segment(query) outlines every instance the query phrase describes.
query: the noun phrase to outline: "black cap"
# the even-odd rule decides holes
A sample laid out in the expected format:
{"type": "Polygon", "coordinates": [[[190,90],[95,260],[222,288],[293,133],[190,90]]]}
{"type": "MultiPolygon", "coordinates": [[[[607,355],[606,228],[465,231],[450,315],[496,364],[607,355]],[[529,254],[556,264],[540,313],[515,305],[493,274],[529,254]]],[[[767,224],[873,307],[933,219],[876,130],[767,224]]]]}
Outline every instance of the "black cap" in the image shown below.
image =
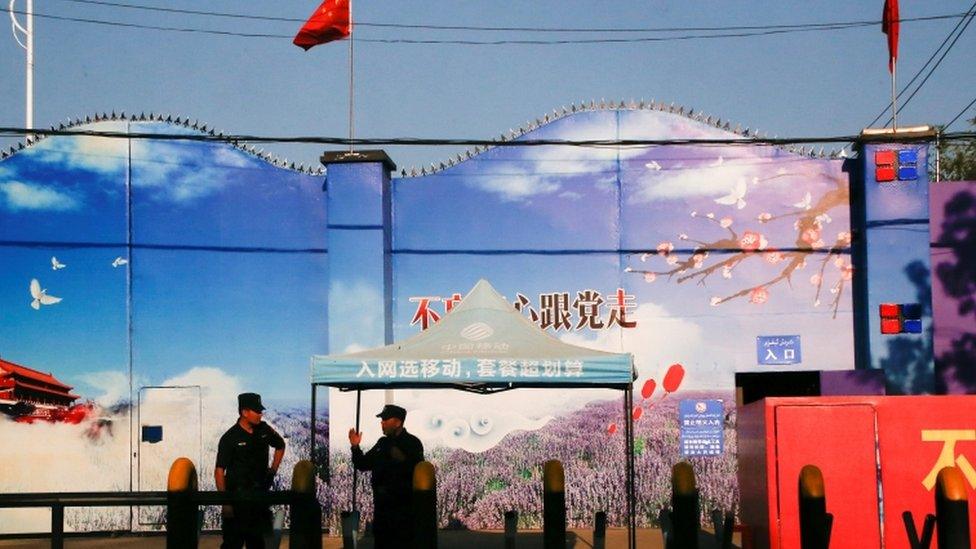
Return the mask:
{"type": "Polygon", "coordinates": [[[239,410],[248,409],[259,412],[266,410],[261,401],[261,395],[254,393],[241,393],[238,397],[238,404],[239,410]]]}
{"type": "Polygon", "coordinates": [[[405,421],[407,411],[403,408],[395,405],[386,404],[380,413],[375,416],[385,420],[392,417],[396,417],[402,421],[405,421]]]}

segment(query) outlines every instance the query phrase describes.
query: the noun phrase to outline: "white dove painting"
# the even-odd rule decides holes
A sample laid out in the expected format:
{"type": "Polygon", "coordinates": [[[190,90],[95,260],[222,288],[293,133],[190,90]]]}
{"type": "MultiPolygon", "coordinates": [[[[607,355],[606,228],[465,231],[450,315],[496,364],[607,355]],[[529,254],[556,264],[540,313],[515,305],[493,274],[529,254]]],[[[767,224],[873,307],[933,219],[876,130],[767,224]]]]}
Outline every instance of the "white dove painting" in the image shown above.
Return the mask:
{"type": "Polygon", "coordinates": [[[744,198],[747,188],[747,182],[743,179],[739,179],[737,183],[731,188],[729,194],[716,199],[713,201],[719,204],[726,205],[735,205],[739,209],[743,209],[746,204],[744,198]]]}
{"type": "Polygon", "coordinates": [[[42,305],[52,305],[60,302],[63,299],[58,297],[47,295],[46,289],[42,289],[38,280],[33,278],[30,283],[30,293],[33,299],[30,306],[35,310],[39,310],[42,305]]]}
{"type": "Polygon", "coordinates": [[[128,264],[128,260],[125,259],[121,257],[116,257],[111,264],[114,268],[128,264]]]}
{"type": "Polygon", "coordinates": [[[55,256],[51,257],[52,270],[56,271],[62,269],[63,269],[68,266],[67,265],[60,262],[59,261],[55,256]]]}
{"type": "Polygon", "coordinates": [[[798,202],[793,204],[793,206],[802,210],[810,210],[812,206],[812,197],[810,192],[806,192],[803,199],[798,202]]]}

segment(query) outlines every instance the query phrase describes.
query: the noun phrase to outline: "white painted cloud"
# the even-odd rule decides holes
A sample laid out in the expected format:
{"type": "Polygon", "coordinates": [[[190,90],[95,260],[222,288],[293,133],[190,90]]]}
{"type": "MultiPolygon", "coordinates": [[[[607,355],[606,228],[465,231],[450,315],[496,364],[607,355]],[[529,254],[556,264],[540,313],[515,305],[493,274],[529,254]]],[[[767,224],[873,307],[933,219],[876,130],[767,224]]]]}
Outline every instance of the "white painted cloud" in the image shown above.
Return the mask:
{"type": "Polygon", "coordinates": [[[58,211],[76,210],[80,205],[79,201],[65,193],[46,186],[25,183],[18,181],[7,181],[0,184],[0,190],[7,208],[14,211],[23,210],[58,211]]]}
{"type": "MultiPolygon", "coordinates": [[[[77,137],[54,137],[43,140],[26,151],[37,161],[62,166],[67,169],[84,170],[115,178],[119,185],[124,184],[127,160],[131,149],[132,172],[132,187],[153,190],[150,195],[154,200],[184,204],[206,198],[240,180],[240,170],[253,168],[258,165],[255,159],[229,145],[188,142],[166,142],[161,140],[139,139],[129,141],[125,139],[81,136],[77,137]]],[[[84,130],[126,133],[129,129],[127,122],[101,122],[83,126],[84,130]]],[[[132,131],[182,134],[191,130],[157,124],[141,124],[132,131]]]]}
{"type": "Polygon", "coordinates": [[[128,400],[130,387],[128,375],[122,371],[110,371],[88,372],[77,377],[79,381],[95,389],[100,393],[94,399],[97,404],[104,407],[109,407],[128,400]]]}
{"type": "Polygon", "coordinates": [[[748,185],[747,192],[751,189],[751,182],[763,173],[763,163],[758,156],[747,155],[725,160],[720,164],[716,161],[722,157],[717,156],[715,162],[695,167],[684,166],[661,170],[648,169],[636,179],[638,184],[636,192],[631,195],[630,203],[648,203],[663,199],[673,199],[695,197],[711,197],[716,199],[728,195],[733,188],[744,183],[748,185]]]}
{"type": "MultiPolygon", "coordinates": [[[[123,174],[127,155],[127,144],[126,139],[82,136],[80,137],[52,137],[43,140],[28,150],[38,161],[63,165],[71,169],[79,169],[104,174],[123,174]]],[[[117,121],[88,124],[79,129],[102,132],[125,132],[127,123],[117,121]]]]}
{"type": "MultiPolygon", "coordinates": [[[[237,395],[243,391],[240,379],[216,367],[198,366],[178,375],[165,380],[161,385],[168,386],[200,386],[201,392],[203,417],[215,422],[217,426],[231,423],[238,414],[237,409],[237,395]]],[[[261,392],[261,386],[246,387],[247,392],[261,392]]]]}
{"type": "Polygon", "coordinates": [[[243,153],[223,144],[216,145],[193,143],[167,143],[159,141],[139,140],[132,143],[132,185],[136,188],[150,189],[154,199],[165,202],[190,203],[212,195],[240,180],[239,170],[257,166],[255,161],[243,153]]]}
{"type": "MultiPolygon", "coordinates": [[[[514,202],[558,192],[564,188],[565,178],[586,174],[597,179],[597,183],[606,183],[608,190],[616,180],[613,173],[619,161],[631,160],[648,154],[649,146],[612,146],[600,147],[543,146],[524,149],[520,156],[508,162],[502,161],[491,163],[498,175],[474,178],[468,185],[499,195],[502,200],[514,202]]],[[[660,112],[630,111],[619,117],[613,112],[587,114],[567,117],[521,138],[528,139],[538,137],[540,131],[553,134],[560,139],[583,141],[626,139],[721,138],[735,137],[732,133],[689,120],[681,116],[660,112]]],[[[681,196],[693,189],[703,196],[715,195],[731,186],[735,182],[727,180],[732,174],[726,169],[713,171],[723,176],[720,181],[706,173],[689,174],[674,181],[678,186],[673,186],[665,179],[651,180],[652,187],[646,201],[658,197],[681,196]],[[714,181],[712,188],[700,181],[714,181]]],[[[507,151],[500,154],[516,154],[507,151]]]]}
{"type": "Polygon", "coordinates": [[[383,311],[382,295],[380,289],[360,280],[350,282],[339,280],[334,283],[330,289],[329,296],[330,317],[342,319],[340,323],[330,327],[336,349],[368,349],[382,344],[382,338],[378,342],[373,338],[363,339],[363,334],[372,334],[376,332],[376,326],[383,326],[382,314],[375,311],[383,311]]]}
{"type": "MultiPolygon", "coordinates": [[[[662,306],[652,303],[643,303],[637,307],[629,317],[637,322],[636,328],[623,330],[606,330],[598,332],[595,338],[588,334],[574,332],[562,335],[560,339],[568,343],[605,351],[618,352],[625,350],[633,354],[638,374],[638,383],[647,378],[653,377],[660,381],[669,365],[676,362],[690,366],[690,361],[700,358],[706,343],[702,328],[692,321],[675,316],[662,306]]],[[[717,382],[710,368],[706,371],[687,366],[684,387],[711,388],[717,382]]]]}

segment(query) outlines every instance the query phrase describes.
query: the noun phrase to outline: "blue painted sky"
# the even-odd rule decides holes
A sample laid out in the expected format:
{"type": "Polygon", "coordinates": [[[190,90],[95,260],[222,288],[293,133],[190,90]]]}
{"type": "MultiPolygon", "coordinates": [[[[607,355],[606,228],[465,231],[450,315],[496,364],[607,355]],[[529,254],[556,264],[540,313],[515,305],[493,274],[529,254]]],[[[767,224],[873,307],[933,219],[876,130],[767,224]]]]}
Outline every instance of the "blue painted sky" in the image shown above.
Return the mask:
{"type": "MultiPolygon", "coordinates": [[[[781,34],[757,37],[623,44],[540,46],[480,46],[356,43],[356,134],[365,137],[400,136],[488,138],[577,100],[642,98],[674,102],[780,136],[855,134],[889,102],[890,89],[885,38],[877,25],[843,30],[781,34]]],[[[343,136],[347,134],[347,46],[339,42],[303,52],[289,41],[301,23],[168,14],[53,0],[36,4],[36,12],[68,17],[282,35],[286,38],[246,38],[137,30],[36,17],[36,122],[45,127],[72,117],[113,110],[165,112],[197,118],[230,133],[343,136]]],[[[813,3],[711,0],[692,3],[623,1],[606,6],[578,0],[511,3],[404,0],[395,4],[356,1],[354,18],[362,23],[591,28],[771,25],[880,20],[883,0],[852,2],[837,0],[813,3]]],[[[904,112],[902,123],[944,124],[971,100],[976,81],[967,53],[976,49],[976,32],[970,27],[904,112]]],[[[958,20],[903,23],[898,71],[901,85],[918,72],[958,20]]],[[[23,53],[9,34],[0,39],[0,122],[7,127],[23,124],[23,53]]],[[[304,19],[319,2],[310,0],[290,0],[264,4],[216,0],[210,2],[143,0],[136,4],[304,19]]],[[[387,29],[361,26],[356,35],[364,39],[533,39],[606,37],[598,32],[581,35],[387,29]]],[[[972,3],[966,0],[901,0],[903,18],[965,12],[972,3]]],[[[391,157],[402,166],[427,164],[447,159],[448,150],[427,148],[390,149],[391,157]]],[[[293,161],[317,165],[322,146],[269,146],[293,161]]]]}
{"type": "MultiPolygon", "coordinates": [[[[131,319],[133,369],[136,386],[156,384],[196,367],[216,367],[240,378],[244,384],[260,382],[270,397],[305,395],[309,356],[327,349],[325,201],[321,179],[277,168],[226,145],[133,141],[130,167],[126,142],[120,140],[52,138],[0,164],[0,233],[5,267],[0,274],[0,303],[4,328],[0,333],[0,353],[9,360],[54,373],[90,398],[107,389],[89,376],[98,372],[128,372],[130,313],[131,319]],[[32,310],[29,280],[37,279],[50,295],[62,298],[62,302],[32,310]],[[127,284],[131,281],[132,302],[127,309],[127,284]],[[52,256],[65,267],[52,269],[52,256]],[[128,200],[133,216],[129,234],[128,200]],[[128,241],[134,245],[131,255],[124,246],[128,241]],[[266,383],[269,372],[274,372],[274,382],[266,383]]],[[[133,131],[183,131],[154,125],[134,125],[133,131]]],[[[108,128],[122,124],[99,124],[94,128],[108,128]]]]}

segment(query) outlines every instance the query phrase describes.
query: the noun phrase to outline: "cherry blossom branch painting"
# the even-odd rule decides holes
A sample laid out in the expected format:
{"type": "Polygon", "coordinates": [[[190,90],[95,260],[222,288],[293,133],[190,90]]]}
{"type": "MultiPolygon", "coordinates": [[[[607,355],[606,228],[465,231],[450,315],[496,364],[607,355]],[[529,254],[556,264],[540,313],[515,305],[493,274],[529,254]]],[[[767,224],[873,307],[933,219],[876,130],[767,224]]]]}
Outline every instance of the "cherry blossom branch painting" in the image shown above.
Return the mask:
{"type": "MultiPolygon", "coordinates": [[[[830,176],[834,187],[815,199],[808,190],[782,212],[763,211],[754,218],[743,223],[734,217],[735,212],[745,207],[746,183],[741,181],[729,195],[713,200],[717,205],[732,210],[729,214],[692,211],[690,217],[713,226],[725,234],[711,239],[693,237],[683,233],[676,236],[678,241],[694,244],[690,249],[677,250],[674,241],[661,241],[654,249],[631,255],[648,266],[626,267],[625,272],[641,275],[649,284],[663,277],[681,284],[692,280],[702,287],[710,277],[719,275],[724,279],[734,279],[737,269],[747,262],[761,262],[772,267],[773,272],[766,279],[723,295],[710,296],[710,304],[715,307],[737,299],[746,299],[750,304],[760,305],[768,301],[775,286],[785,284],[792,288],[794,281],[811,262],[816,268],[806,278],[815,288],[813,306],[819,307],[829,291],[829,305],[835,319],[844,292],[854,275],[850,257],[851,234],[848,229],[830,232],[831,212],[849,205],[848,181],[840,176],[830,176]],[[770,245],[770,239],[780,240],[786,231],[772,232],[771,222],[793,218],[792,230],[788,231],[787,245],[778,248],[770,245]]],[[[753,186],[778,177],[802,175],[781,173],[764,179],[753,178],[753,186]]]]}

